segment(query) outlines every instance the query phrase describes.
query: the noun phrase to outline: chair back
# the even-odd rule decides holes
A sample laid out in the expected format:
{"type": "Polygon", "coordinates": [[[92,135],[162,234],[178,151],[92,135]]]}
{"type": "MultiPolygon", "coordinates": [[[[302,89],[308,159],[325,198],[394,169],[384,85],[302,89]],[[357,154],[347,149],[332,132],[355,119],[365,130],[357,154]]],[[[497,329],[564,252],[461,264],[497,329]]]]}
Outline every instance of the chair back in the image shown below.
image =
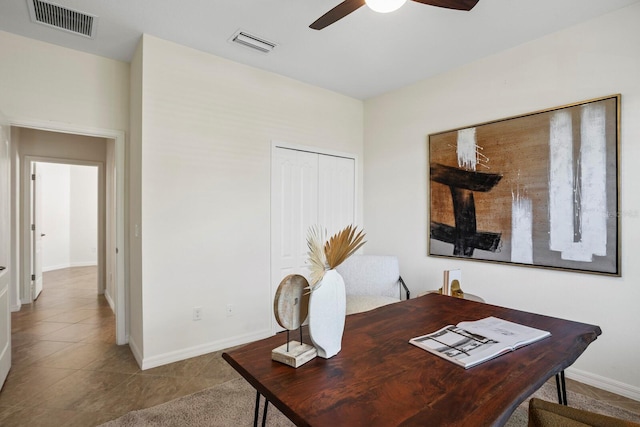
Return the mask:
{"type": "Polygon", "coordinates": [[[352,255],[340,265],[336,269],[343,278],[347,295],[375,295],[399,298],[399,283],[400,273],[398,260],[396,256],[373,255],[352,255]]]}

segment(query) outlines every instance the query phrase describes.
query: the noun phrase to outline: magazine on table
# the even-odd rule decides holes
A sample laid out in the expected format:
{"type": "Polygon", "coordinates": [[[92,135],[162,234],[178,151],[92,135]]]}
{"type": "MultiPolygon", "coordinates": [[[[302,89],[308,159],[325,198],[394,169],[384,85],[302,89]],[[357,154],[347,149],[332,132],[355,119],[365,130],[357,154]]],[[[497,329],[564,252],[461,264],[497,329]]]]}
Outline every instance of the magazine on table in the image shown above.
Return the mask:
{"type": "Polygon", "coordinates": [[[488,317],[475,321],[469,321],[461,322],[456,325],[449,325],[431,333],[410,339],[408,342],[465,368],[469,368],[508,352],[550,336],[550,332],[493,317],[488,317]]]}

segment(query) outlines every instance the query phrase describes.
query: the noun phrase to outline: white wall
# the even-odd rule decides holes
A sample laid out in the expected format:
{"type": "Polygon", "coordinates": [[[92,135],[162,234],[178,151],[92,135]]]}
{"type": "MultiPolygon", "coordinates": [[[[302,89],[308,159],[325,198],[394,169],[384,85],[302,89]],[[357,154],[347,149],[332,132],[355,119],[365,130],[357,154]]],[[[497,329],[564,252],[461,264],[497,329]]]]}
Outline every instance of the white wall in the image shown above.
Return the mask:
{"type": "Polygon", "coordinates": [[[93,166],[72,165],[70,169],[70,202],[69,206],[70,226],[70,266],[89,266],[97,264],[98,230],[97,226],[98,214],[98,168],[93,166]]]}
{"type": "Polygon", "coordinates": [[[75,126],[109,129],[126,130],[128,126],[129,80],[129,65],[126,63],[92,55],[0,31],[0,95],[0,106],[5,115],[12,121],[18,119],[29,119],[62,123],[69,123],[75,126]]]}
{"type": "Polygon", "coordinates": [[[49,163],[37,163],[37,170],[38,178],[37,185],[41,185],[41,197],[42,223],[39,230],[46,235],[42,238],[42,270],[47,271],[70,267],[70,217],[69,213],[70,201],[70,170],[69,165],[49,163]]]}
{"type": "Polygon", "coordinates": [[[141,149],[142,179],[141,208],[142,282],[144,338],[143,367],[149,367],[269,335],[272,302],[270,298],[270,143],[275,140],[362,155],[363,105],[360,101],[145,35],[143,41],[141,72],[141,101],[135,101],[142,111],[141,149]],[[192,309],[197,306],[202,307],[203,320],[192,322],[192,309]],[[233,317],[226,317],[226,304],[234,304],[233,317]]]}
{"type": "MultiPolygon", "coordinates": [[[[7,116],[11,123],[35,123],[46,129],[76,129],[85,134],[107,134],[111,135],[127,131],[129,124],[129,64],[84,53],[0,31],[0,108],[7,116]]],[[[12,308],[19,307],[18,290],[24,255],[18,252],[18,238],[12,240],[12,249],[16,256],[12,261],[12,308]]],[[[19,221],[20,196],[18,190],[19,163],[21,154],[18,147],[14,144],[16,156],[12,156],[12,200],[16,214],[14,220],[19,221]]],[[[90,143],[87,150],[81,144],[75,151],[59,157],[92,159],[90,143]]],[[[45,156],[57,157],[57,148],[40,147],[45,156]]],[[[16,142],[23,132],[14,126],[11,133],[17,135],[16,142]]],[[[11,229],[19,230],[21,226],[16,222],[11,229]]],[[[124,253],[128,252],[125,244],[124,253]]]]}
{"type": "Polygon", "coordinates": [[[640,272],[635,247],[640,237],[640,196],[636,188],[640,175],[636,162],[640,154],[640,85],[637,80],[640,75],[640,3],[594,20],[492,56],[449,72],[365,102],[365,178],[364,214],[368,241],[364,251],[368,253],[394,253],[399,255],[402,274],[415,294],[441,286],[443,269],[460,268],[463,273],[462,287],[464,291],[480,295],[489,303],[600,325],[604,334],[587,349],[569,372],[573,377],[640,399],[640,368],[637,363],[640,350],[640,288],[638,279],[640,272]],[[427,143],[429,134],[617,93],[622,93],[621,163],[620,168],[622,277],[618,278],[457,260],[427,257],[427,143]]]}
{"type": "Polygon", "coordinates": [[[97,265],[97,238],[98,234],[97,221],[97,192],[98,188],[97,167],[37,162],[38,173],[42,187],[42,221],[41,230],[45,235],[42,240],[42,252],[43,271],[72,267],[97,265]]]}

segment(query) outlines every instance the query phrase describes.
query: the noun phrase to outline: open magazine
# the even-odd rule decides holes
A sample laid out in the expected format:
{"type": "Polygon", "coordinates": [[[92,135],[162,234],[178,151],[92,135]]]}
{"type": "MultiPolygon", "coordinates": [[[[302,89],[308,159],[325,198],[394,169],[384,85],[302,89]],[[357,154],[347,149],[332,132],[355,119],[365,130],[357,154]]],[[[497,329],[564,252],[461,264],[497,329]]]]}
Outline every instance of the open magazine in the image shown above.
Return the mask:
{"type": "Polygon", "coordinates": [[[459,365],[466,369],[549,336],[550,332],[530,327],[493,317],[489,317],[475,321],[460,322],[456,325],[448,325],[439,330],[429,334],[409,339],[410,343],[459,365]]]}

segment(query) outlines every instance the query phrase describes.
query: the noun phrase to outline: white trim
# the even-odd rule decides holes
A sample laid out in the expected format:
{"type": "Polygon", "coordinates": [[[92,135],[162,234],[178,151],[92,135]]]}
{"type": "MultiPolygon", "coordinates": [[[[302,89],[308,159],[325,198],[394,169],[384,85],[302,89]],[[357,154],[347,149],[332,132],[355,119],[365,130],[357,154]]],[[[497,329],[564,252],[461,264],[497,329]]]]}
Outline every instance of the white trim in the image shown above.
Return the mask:
{"type": "Polygon", "coordinates": [[[131,351],[138,365],[138,366],[142,367],[143,361],[142,351],[140,349],[136,342],[130,339],[128,339],[128,344],[131,351]]]}
{"type": "MultiPolygon", "coordinates": [[[[125,263],[127,262],[125,242],[125,229],[124,212],[125,194],[124,190],[125,174],[125,131],[80,126],[67,123],[63,123],[30,119],[9,118],[9,125],[19,127],[96,137],[115,140],[116,195],[116,244],[118,251],[116,258],[116,293],[115,297],[116,337],[116,344],[121,345],[128,343],[127,318],[126,306],[128,301],[126,296],[127,286],[125,279],[125,263]]],[[[12,248],[12,252],[17,255],[18,247],[12,248]]]]}
{"type": "Polygon", "coordinates": [[[566,377],[585,384],[623,396],[640,402],[640,388],[598,375],[570,367],[566,371],[566,377]]]}
{"type": "Polygon", "coordinates": [[[144,370],[195,357],[217,351],[252,342],[272,336],[271,330],[267,329],[258,332],[236,336],[232,338],[220,340],[158,355],[140,361],[134,351],[134,356],[138,361],[142,370],[144,370]]]}
{"type": "Polygon", "coordinates": [[[279,148],[288,149],[313,153],[347,158],[354,159],[357,165],[359,160],[356,154],[312,146],[307,146],[298,144],[294,144],[281,141],[272,140],[271,147],[271,152],[272,154],[274,149],[279,148]]]}
{"type": "Polygon", "coordinates": [[[82,267],[97,266],[96,262],[90,261],[86,261],[88,262],[72,262],[70,263],[70,267],[82,267]]]}
{"type": "Polygon", "coordinates": [[[70,266],[70,264],[66,263],[68,264],[61,264],[50,266],[44,267],[43,265],[42,271],[44,272],[48,272],[62,269],[69,268],[70,266]]]}

